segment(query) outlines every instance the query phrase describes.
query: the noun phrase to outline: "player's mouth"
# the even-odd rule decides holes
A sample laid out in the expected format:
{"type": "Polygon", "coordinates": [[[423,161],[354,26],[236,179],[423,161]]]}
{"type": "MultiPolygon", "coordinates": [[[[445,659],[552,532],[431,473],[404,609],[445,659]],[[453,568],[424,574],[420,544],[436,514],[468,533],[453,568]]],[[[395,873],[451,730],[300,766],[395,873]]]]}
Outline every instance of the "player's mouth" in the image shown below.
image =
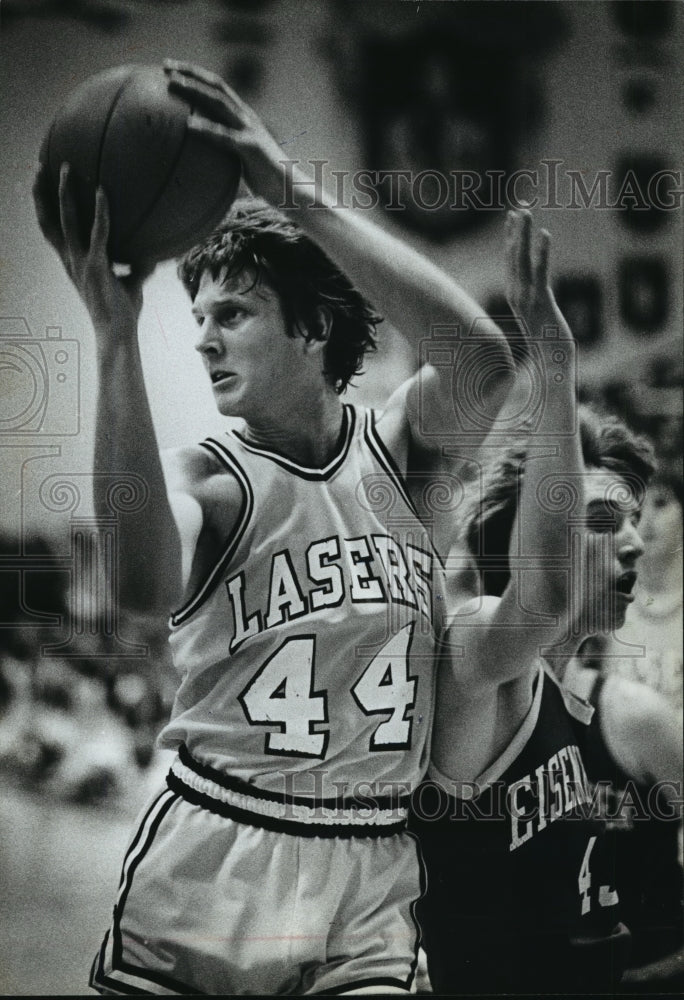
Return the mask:
{"type": "Polygon", "coordinates": [[[629,570],[620,575],[616,580],[615,585],[615,590],[617,594],[629,603],[633,602],[635,598],[633,593],[637,578],[637,573],[633,570],[629,570]]]}
{"type": "Polygon", "coordinates": [[[213,387],[224,384],[229,380],[235,377],[235,373],[230,371],[222,370],[218,370],[211,371],[210,376],[213,387]]]}

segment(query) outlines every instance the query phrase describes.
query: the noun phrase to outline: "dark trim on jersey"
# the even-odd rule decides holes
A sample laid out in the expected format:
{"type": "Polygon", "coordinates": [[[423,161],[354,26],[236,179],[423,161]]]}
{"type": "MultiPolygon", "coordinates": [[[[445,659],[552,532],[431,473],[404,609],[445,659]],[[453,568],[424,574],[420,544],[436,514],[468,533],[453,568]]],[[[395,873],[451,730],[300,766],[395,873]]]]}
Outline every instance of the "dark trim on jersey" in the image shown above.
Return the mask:
{"type": "Polygon", "coordinates": [[[201,807],[212,813],[241,824],[259,828],[278,833],[308,838],[349,839],[369,838],[373,839],[390,837],[405,832],[406,826],[405,820],[381,826],[346,824],[325,824],[307,823],[260,815],[218,800],[187,785],[176,775],[171,770],[166,779],[169,788],[190,803],[201,807]]]}
{"type": "MultiPolygon", "coordinates": [[[[405,479],[377,429],[375,411],[369,409],[366,414],[366,420],[364,432],[364,438],[368,446],[378,462],[385,470],[391,479],[396,485],[409,509],[417,519],[420,525],[425,527],[423,522],[410,496],[407,484],[405,479]]],[[[435,548],[429,535],[425,529],[432,551],[432,555],[443,569],[445,564],[441,556],[435,548]]]]}
{"type": "MultiPolygon", "coordinates": [[[[359,804],[354,798],[341,796],[333,798],[319,798],[300,795],[290,795],[260,788],[237,777],[223,773],[205,763],[198,761],[190,752],[185,744],[178,746],[178,755],[181,763],[200,777],[210,781],[227,790],[253,798],[285,805],[298,805],[311,808],[348,809],[353,808],[359,804]]],[[[364,795],[361,805],[367,809],[370,801],[377,809],[390,810],[396,808],[408,808],[409,796],[380,796],[374,797],[364,795]]]]}
{"type": "Polygon", "coordinates": [[[348,981],[342,985],[319,991],[313,991],[312,995],[338,995],[346,992],[350,990],[356,990],[370,986],[388,986],[397,987],[407,992],[409,992],[406,982],[392,977],[379,977],[348,981]]]}
{"type": "Polygon", "coordinates": [[[332,477],[339,469],[346,459],[354,433],[356,422],[356,412],[354,407],[349,404],[344,404],[342,427],[340,431],[341,444],[336,453],[326,466],[321,469],[311,468],[300,464],[274,450],[260,447],[247,440],[239,431],[231,428],[227,433],[236,438],[245,450],[272,461],[287,471],[303,479],[310,481],[325,481],[332,477]]]}
{"type": "Polygon", "coordinates": [[[364,438],[379,464],[383,467],[390,477],[396,484],[405,502],[418,519],[418,513],[410,497],[405,480],[393,457],[387,448],[376,427],[376,418],[374,410],[367,410],[364,431],[364,438]]]}
{"type": "Polygon", "coordinates": [[[170,976],[137,966],[123,960],[123,945],[120,924],[126,901],[136,869],[150,848],[161,824],[167,813],[179,796],[164,790],[154,801],[141,820],[135,837],[125,855],[122,870],[121,889],[114,907],[112,927],[107,932],[91,970],[90,985],[95,989],[101,987],[125,995],[141,995],[156,994],[155,990],[145,990],[141,987],[119,980],[116,976],[117,972],[140,979],[153,985],[158,985],[182,995],[197,995],[203,992],[170,976]],[[111,974],[105,974],[104,966],[111,936],[111,974]],[[156,808],[157,813],[147,832],[145,842],[141,843],[144,831],[149,818],[156,808]]]}
{"type": "Polygon", "coordinates": [[[202,605],[218,586],[230,563],[251,519],[254,507],[254,495],[249,479],[235,457],[220,442],[208,437],[201,445],[215,456],[235,477],[241,488],[243,500],[238,516],[225,544],[220,558],[205,580],[186,604],[171,616],[170,623],[171,627],[177,627],[185,621],[202,605]]]}
{"type": "Polygon", "coordinates": [[[440,787],[447,795],[449,799],[456,801],[476,801],[492,786],[500,783],[501,777],[516,762],[527,746],[535,731],[539,720],[547,673],[542,663],[537,661],[537,674],[533,683],[532,701],[527,712],[509,741],[494,760],[480,773],[472,783],[477,789],[477,795],[471,799],[457,793],[458,782],[454,779],[448,778],[431,760],[425,780],[440,787]]]}
{"type": "Polygon", "coordinates": [[[539,661],[537,675],[533,681],[532,700],[529,710],[506,746],[489,766],[485,768],[475,780],[478,790],[478,796],[482,794],[487,788],[501,780],[502,776],[515,764],[530,742],[536,730],[539,721],[546,683],[547,673],[539,661]]]}
{"type": "Polygon", "coordinates": [[[589,726],[593,718],[595,709],[591,702],[579,696],[561,682],[549,662],[542,657],[541,662],[545,672],[550,681],[556,686],[562,698],[566,710],[573,719],[585,726],[589,726]]]}
{"type": "Polygon", "coordinates": [[[607,678],[596,670],[596,676],[587,700],[594,710],[594,715],[588,731],[587,741],[581,752],[589,780],[595,785],[608,778],[615,791],[623,792],[632,787],[648,787],[648,782],[642,784],[634,781],[615,758],[603,734],[602,716],[599,701],[607,678]]]}

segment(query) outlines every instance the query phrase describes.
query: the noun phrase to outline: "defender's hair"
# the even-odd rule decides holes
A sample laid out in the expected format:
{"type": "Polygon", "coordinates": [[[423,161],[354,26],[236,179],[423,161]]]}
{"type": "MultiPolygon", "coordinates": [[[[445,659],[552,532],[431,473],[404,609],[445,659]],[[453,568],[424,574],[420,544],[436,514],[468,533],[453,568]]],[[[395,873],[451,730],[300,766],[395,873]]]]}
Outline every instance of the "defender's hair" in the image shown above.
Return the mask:
{"type": "Polygon", "coordinates": [[[279,294],[289,336],[301,335],[320,340],[318,309],[328,309],[332,319],[330,332],[324,351],[324,375],[338,394],[343,393],[353,377],[361,373],[364,354],[376,349],[375,330],[382,319],[318,245],[285,216],[261,199],[247,198],[237,201],[220,227],[202,243],[191,250],[179,263],[178,274],[193,300],[197,294],[202,273],[207,270],[215,281],[225,268],[225,278],[233,278],[244,272],[253,277],[255,286],[263,279],[279,294]]]}
{"type": "Polygon", "coordinates": [[[659,466],[651,484],[652,487],[657,486],[665,487],[671,492],[684,512],[684,484],[681,469],[677,464],[671,463],[668,465],[659,466]]]}
{"type": "MultiPolygon", "coordinates": [[[[486,474],[463,530],[463,538],[480,577],[483,593],[499,596],[503,593],[510,579],[508,555],[511,535],[517,511],[524,472],[526,447],[518,447],[508,451],[486,474]]],[[[635,433],[614,415],[603,415],[583,405],[580,409],[580,434],[583,457],[586,467],[608,469],[622,477],[637,477],[646,488],[655,470],[654,452],[651,443],[644,437],[635,433]]]]}

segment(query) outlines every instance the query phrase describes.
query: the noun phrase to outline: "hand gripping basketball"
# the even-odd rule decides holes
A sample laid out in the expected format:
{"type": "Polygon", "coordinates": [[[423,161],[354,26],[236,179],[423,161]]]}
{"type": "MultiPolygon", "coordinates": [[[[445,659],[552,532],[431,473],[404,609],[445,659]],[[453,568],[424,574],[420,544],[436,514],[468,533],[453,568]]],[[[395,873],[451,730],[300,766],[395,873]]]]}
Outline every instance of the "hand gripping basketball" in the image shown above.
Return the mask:
{"type": "Polygon", "coordinates": [[[276,206],[283,201],[286,175],[282,166],[285,160],[282,149],[253,109],[246,104],[228,84],[217,75],[190,63],[166,60],[163,67],[169,81],[169,89],[183,98],[195,108],[188,120],[188,127],[192,132],[209,140],[220,148],[237,154],[241,160],[244,178],[252,192],[263,197],[276,206]]]}
{"type": "Polygon", "coordinates": [[[108,253],[111,260],[132,265],[142,260],[163,260],[181,255],[210,233],[225,215],[237,192],[240,178],[240,162],[234,152],[210,142],[187,126],[194,105],[169,89],[168,80],[161,66],[126,65],[107,70],[90,78],[74,90],[57,113],[43,143],[39,157],[53,183],[45,188],[45,210],[57,215],[60,172],[64,161],[70,163],[72,196],[80,240],[86,243],[94,220],[96,190],[102,187],[109,203],[108,253]]]}
{"type": "Polygon", "coordinates": [[[91,315],[96,332],[135,333],[142,302],[142,285],[154,268],[154,261],[138,262],[126,278],[119,278],[113,272],[107,249],[109,233],[109,215],[106,197],[101,187],[96,191],[94,218],[89,238],[82,238],[68,163],[61,166],[58,194],[58,214],[54,213],[51,187],[52,181],[46,165],[41,166],[34,182],[33,193],[37,216],[43,234],[57,252],[70,278],[91,315]]]}

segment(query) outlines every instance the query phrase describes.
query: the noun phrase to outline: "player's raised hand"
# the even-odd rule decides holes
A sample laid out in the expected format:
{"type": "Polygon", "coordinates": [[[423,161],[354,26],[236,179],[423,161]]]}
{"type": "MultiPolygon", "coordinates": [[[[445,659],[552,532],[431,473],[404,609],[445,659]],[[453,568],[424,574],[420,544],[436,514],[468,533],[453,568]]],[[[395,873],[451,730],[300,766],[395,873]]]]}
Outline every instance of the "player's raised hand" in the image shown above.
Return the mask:
{"type": "Polygon", "coordinates": [[[551,237],[546,230],[541,229],[535,242],[532,236],[532,217],[528,210],[512,210],[507,213],[506,224],[506,296],[513,313],[524,321],[529,332],[537,338],[545,326],[557,327],[560,338],[572,339],[572,334],[556,302],[550,285],[549,270],[551,237]]]}
{"type": "Polygon", "coordinates": [[[282,148],[268,130],[254,110],[242,100],[232,88],[219,76],[191,63],[165,59],[164,69],[169,81],[169,89],[186,99],[195,109],[188,118],[188,127],[209,140],[238,154],[242,162],[244,179],[253,193],[261,196],[276,205],[282,201],[284,193],[284,172],[282,164],[287,158],[282,148]]]}
{"type": "Polygon", "coordinates": [[[118,335],[128,331],[135,332],[142,303],[142,284],[155,265],[139,265],[126,277],[117,277],[113,272],[107,249],[109,230],[109,217],[106,197],[101,187],[96,193],[94,218],[88,245],[82,238],[72,189],[68,164],[62,164],[58,195],[58,216],[55,210],[50,179],[46,164],[41,164],[33,188],[34,201],[39,224],[45,237],[56,250],[66,271],[88,310],[97,333],[109,334],[114,328],[118,335]]]}

